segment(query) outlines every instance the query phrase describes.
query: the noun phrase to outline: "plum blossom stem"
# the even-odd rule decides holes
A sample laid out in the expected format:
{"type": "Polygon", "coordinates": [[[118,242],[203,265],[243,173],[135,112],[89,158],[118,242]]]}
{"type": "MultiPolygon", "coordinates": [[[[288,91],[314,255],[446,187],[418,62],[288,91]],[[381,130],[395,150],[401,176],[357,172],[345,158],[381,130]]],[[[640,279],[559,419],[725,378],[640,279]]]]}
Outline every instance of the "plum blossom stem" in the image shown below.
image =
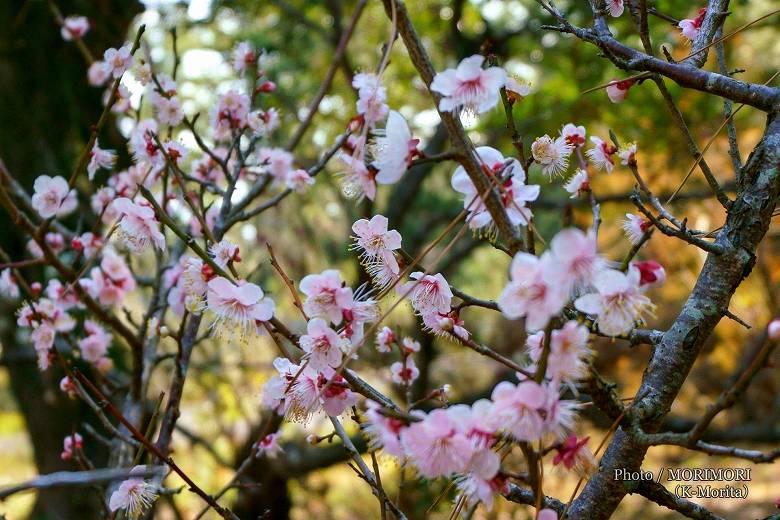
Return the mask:
{"type": "Polygon", "coordinates": [[[164,466],[158,466],[131,473],[129,468],[109,468],[75,472],[71,471],[62,471],[39,476],[24,482],[0,490],[0,500],[4,500],[14,494],[34,489],[38,490],[63,487],[81,487],[127,479],[130,476],[142,478],[161,476],[164,472],[164,466]]]}
{"type": "Polygon", "coordinates": [[[289,151],[294,150],[311,124],[318,110],[320,104],[330,88],[337,70],[341,63],[348,44],[356,27],[362,13],[367,3],[367,0],[360,0],[356,6],[349,24],[342,34],[336,49],[333,55],[331,63],[318,91],[307,108],[306,116],[295,131],[284,148],[289,151]]]}
{"type": "MultiPolygon", "coordinates": [[[[478,161],[473,152],[473,145],[467,135],[461,123],[452,113],[439,111],[440,116],[447,130],[455,150],[464,156],[462,164],[468,175],[479,193],[488,191],[485,204],[512,256],[524,248],[524,240],[518,229],[512,225],[500,200],[497,193],[490,189],[490,182],[482,171],[478,161]]],[[[405,4],[400,0],[382,0],[388,15],[395,14],[396,26],[404,42],[411,60],[428,89],[434,101],[438,106],[439,95],[429,88],[435,75],[435,70],[427,53],[409,17],[405,4]]]]}
{"type": "Polygon", "coordinates": [[[360,470],[364,479],[368,482],[381,504],[386,504],[387,506],[399,520],[406,520],[404,513],[390,500],[385,491],[378,482],[377,478],[371,470],[370,470],[352,441],[344,429],[343,426],[337,417],[329,416],[329,418],[334,427],[336,433],[341,439],[345,447],[360,470]]]}
{"type": "Polygon", "coordinates": [[[147,448],[147,450],[166,464],[184,480],[192,491],[199,496],[222,517],[229,520],[239,520],[238,517],[227,509],[221,506],[209,495],[199,487],[195,483],[174,461],[172,457],[168,456],[158,449],[156,445],[147,439],[114,405],[98,388],[77,369],[73,367],[72,371],[73,375],[93,393],[105,407],[111,415],[126,427],[133,437],[147,448]]]}

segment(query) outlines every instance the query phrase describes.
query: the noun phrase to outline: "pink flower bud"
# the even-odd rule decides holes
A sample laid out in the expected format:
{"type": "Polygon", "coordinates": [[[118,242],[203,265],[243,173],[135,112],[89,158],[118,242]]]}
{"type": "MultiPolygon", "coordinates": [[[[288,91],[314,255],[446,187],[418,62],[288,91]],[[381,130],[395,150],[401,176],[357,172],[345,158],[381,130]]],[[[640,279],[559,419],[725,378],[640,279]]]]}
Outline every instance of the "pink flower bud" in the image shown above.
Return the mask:
{"type": "Polygon", "coordinates": [[[770,322],[767,328],[767,333],[770,340],[776,341],[780,340],[780,318],[776,318],[770,322]]]}

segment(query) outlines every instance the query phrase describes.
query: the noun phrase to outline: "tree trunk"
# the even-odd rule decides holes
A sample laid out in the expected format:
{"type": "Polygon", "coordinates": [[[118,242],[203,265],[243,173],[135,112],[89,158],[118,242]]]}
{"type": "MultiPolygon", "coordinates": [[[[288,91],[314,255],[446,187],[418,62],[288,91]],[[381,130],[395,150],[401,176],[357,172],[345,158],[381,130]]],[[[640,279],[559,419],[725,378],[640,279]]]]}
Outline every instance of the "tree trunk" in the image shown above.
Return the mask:
{"type": "MultiPolygon", "coordinates": [[[[1,0],[0,5],[0,146],[0,155],[11,173],[28,190],[37,176],[44,174],[68,177],[73,165],[102,109],[101,100],[102,90],[88,86],[86,75],[87,65],[74,45],[63,41],[47,1],[1,0]]],[[[77,407],[58,389],[62,372],[55,367],[42,374],[38,369],[35,354],[28,340],[18,335],[13,314],[18,301],[4,308],[0,325],[0,339],[3,347],[2,364],[8,371],[11,389],[23,416],[34,451],[34,458],[39,474],[75,468],[73,463],[60,460],[63,438],[73,432],[74,425],[93,414],[77,407]]],[[[78,14],[87,16],[92,26],[84,41],[98,58],[106,48],[121,45],[134,15],[141,10],[136,1],[78,0],[68,3],[63,15],[78,14]]],[[[53,490],[40,491],[32,516],[36,519],[59,520],[96,518],[101,516],[97,495],[89,490],[74,494],[71,490],[53,490]]],[[[23,257],[24,245],[9,219],[4,216],[0,218],[0,246],[15,259],[23,257]]],[[[108,148],[125,149],[114,126],[109,124],[100,143],[108,148]]],[[[30,275],[41,274],[29,269],[30,275]]],[[[84,435],[87,445],[91,440],[84,435]]]]}

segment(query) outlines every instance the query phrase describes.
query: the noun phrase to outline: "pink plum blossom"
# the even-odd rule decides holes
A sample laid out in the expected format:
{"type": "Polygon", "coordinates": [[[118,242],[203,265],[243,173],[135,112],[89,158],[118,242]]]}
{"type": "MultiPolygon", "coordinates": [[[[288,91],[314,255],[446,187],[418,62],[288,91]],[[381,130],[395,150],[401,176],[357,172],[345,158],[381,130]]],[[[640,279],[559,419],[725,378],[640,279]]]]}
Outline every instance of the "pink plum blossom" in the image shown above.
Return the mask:
{"type": "Polygon", "coordinates": [[[629,270],[628,274],[612,269],[607,269],[600,272],[593,281],[593,285],[597,292],[584,295],[575,300],[575,307],[580,311],[591,316],[595,316],[599,331],[609,336],[616,336],[629,333],[637,323],[642,321],[643,315],[653,310],[654,306],[648,298],[641,293],[639,286],[640,274],[638,269],[629,270]]]}
{"type": "Polygon", "coordinates": [[[585,233],[575,228],[567,228],[558,232],[550,244],[550,250],[555,260],[559,277],[564,284],[573,288],[580,288],[588,286],[599,271],[606,267],[606,260],[598,253],[595,233],[591,231],[585,233]]]}
{"type": "Polygon", "coordinates": [[[429,413],[422,421],[413,423],[401,431],[401,444],[405,452],[414,462],[421,476],[428,478],[434,478],[464,471],[474,450],[471,442],[466,436],[448,410],[436,409],[429,413]]]}
{"type": "Polygon", "coordinates": [[[491,397],[493,404],[493,414],[499,425],[517,441],[533,441],[543,436],[544,418],[542,412],[545,408],[548,396],[544,388],[534,381],[525,381],[516,385],[507,381],[498,384],[493,390],[491,397]]]}
{"type": "MultiPolygon", "coordinates": [[[[525,185],[526,176],[522,167],[516,159],[506,158],[496,149],[486,146],[476,147],[477,156],[482,164],[483,171],[496,182],[501,181],[499,189],[501,202],[512,225],[528,225],[532,216],[531,210],[526,207],[527,203],[536,200],[540,190],[538,185],[525,185]]],[[[463,207],[469,210],[468,222],[472,229],[480,229],[491,225],[493,221],[483,200],[484,194],[479,192],[464,168],[459,165],[452,176],[451,183],[453,189],[464,196],[463,207]]]]}
{"type": "Polygon", "coordinates": [[[341,347],[343,342],[337,333],[328,326],[327,322],[320,318],[312,318],[307,325],[307,334],[300,337],[300,346],[307,355],[309,366],[316,371],[321,371],[329,366],[335,368],[339,366],[342,360],[342,352],[341,347]]]}
{"type": "Polygon", "coordinates": [[[105,61],[97,60],[91,64],[87,72],[88,80],[89,84],[95,87],[99,87],[105,85],[109,78],[111,73],[111,70],[109,66],[105,61]]]}
{"type": "MultiPolygon", "coordinates": [[[[363,219],[358,220],[352,225],[352,229],[355,234],[355,243],[353,248],[360,251],[360,257],[369,274],[376,280],[383,282],[388,282],[399,275],[400,268],[393,252],[401,248],[402,236],[395,230],[388,230],[388,219],[384,216],[379,214],[373,216],[371,220],[363,219]],[[390,276],[381,276],[384,270],[389,270],[390,276]]],[[[381,286],[386,286],[388,283],[377,283],[381,286]]]]}
{"type": "Polygon", "coordinates": [[[83,448],[83,439],[81,435],[75,432],[74,434],[67,436],[63,439],[63,449],[61,455],[61,460],[71,460],[75,454],[83,448]]]}
{"type": "Polygon", "coordinates": [[[297,170],[290,171],[287,177],[286,182],[286,187],[300,193],[304,193],[308,187],[314,184],[315,182],[314,178],[304,169],[295,169],[297,170]]]}
{"type": "Polygon", "coordinates": [[[491,67],[483,69],[484,56],[474,55],[462,60],[456,69],[449,69],[436,74],[430,86],[431,90],[440,94],[439,110],[443,112],[453,112],[460,108],[476,113],[483,113],[495,107],[499,100],[499,91],[506,81],[506,72],[501,67],[491,67]]]}
{"type": "Polygon", "coordinates": [[[367,168],[362,156],[341,152],[338,155],[339,160],[345,165],[347,169],[344,173],[343,186],[342,190],[345,196],[349,198],[355,198],[359,200],[365,197],[373,201],[376,196],[376,170],[367,168]]]}
{"type": "Polygon", "coordinates": [[[123,241],[133,252],[143,252],[151,243],[156,248],[162,251],[166,250],[165,238],[159,228],[159,224],[151,207],[137,204],[125,197],[120,197],[113,202],[113,207],[122,216],[119,226],[123,241]]]}
{"type": "Polygon", "coordinates": [[[62,217],[70,213],[76,209],[77,202],[76,191],[69,189],[68,183],[62,176],[52,177],[43,175],[36,178],[34,185],[34,193],[31,200],[33,209],[37,211],[42,218],[47,219],[56,216],[62,217]]]}
{"type": "Polygon", "coordinates": [[[96,140],[90,153],[90,160],[87,166],[88,175],[90,180],[93,180],[95,174],[100,168],[108,170],[114,167],[117,158],[115,150],[105,150],[100,148],[97,140],[96,140]]]}
{"type": "Polygon", "coordinates": [[[386,118],[389,110],[386,101],[387,96],[385,88],[381,84],[381,80],[376,74],[370,73],[359,73],[354,76],[352,86],[358,90],[358,99],[356,105],[357,113],[361,115],[368,128],[372,128],[379,122],[386,118]]]}
{"type": "Polygon", "coordinates": [[[279,445],[278,440],[281,432],[276,432],[267,435],[253,444],[253,448],[256,454],[256,457],[265,456],[269,458],[276,458],[279,454],[283,452],[282,447],[279,445]]]}
{"type": "MultiPolygon", "coordinates": [[[[550,350],[547,363],[546,377],[558,382],[567,383],[574,383],[587,373],[587,362],[593,354],[588,346],[589,330],[571,319],[563,327],[552,331],[550,342],[550,350]]],[[[535,371],[542,354],[545,335],[545,331],[540,331],[527,338],[527,345],[530,358],[532,362],[531,371],[535,371]]]]}
{"type": "Polygon", "coordinates": [[[645,261],[634,261],[630,263],[629,268],[633,270],[635,269],[639,271],[639,285],[641,290],[662,286],[666,279],[666,274],[665,270],[661,264],[653,260],[647,260],[645,261]]]}
{"type": "Polygon", "coordinates": [[[515,255],[510,268],[511,279],[500,295],[498,303],[503,315],[510,319],[526,318],[526,328],[530,331],[538,330],[544,327],[552,317],[562,309],[568,298],[568,288],[563,284],[556,264],[552,256],[547,252],[540,257],[522,252],[515,255]]]}
{"type": "Polygon", "coordinates": [[[582,478],[587,478],[593,474],[598,468],[598,464],[593,453],[588,449],[587,444],[589,437],[584,437],[578,440],[575,435],[570,435],[560,446],[556,448],[557,453],[553,460],[553,465],[563,464],[566,469],[573,470],[576,474],[582,478]]]}
{"type": "Polygon", "coordinates": [[[397,287],[397,293],[403,296],[408,296],[412,306],[418,314],[423,315],[428,314],[433,312],[446,313],[450,312],[451,300],[453,295],[448,283],[441,274],[429,275],[418,271],[411,273],[409,282],[402,284],[397,287]]]}
{"type": "Polygon", "coordinates": [[[299,284],[300,289],[307,297],[303,304],[304,310],[310,317],[319,317],[325,319],[336,325],[342,322],[344,311],[351,308],[354,300],[352,289],[343,285],[340,273],[336,270],[326,270],[319,274],[311,274],[304,277],[299,284]]]}
{"type": "Polygon", "coordinates": [[[126,70],[133,66],[134,60],[131,51],[131,45],[128,43],[118,49],[110,48],[105,51],[103,56],[103,60],[107,65],[113,78],[116,79],[120,78],[126,70]]]}
{"type": "Polygon", "coordinates": [[[215,264],[225,270],[230,262],[240,262],[241,258],[239,254],[239,250],[238,246],[227,240],[223,240],[216,244],[212,244],[209,249],[210,256],[213,258],[215,264]]]}
{"type": "Polygon", "coordinates": [[[89,31],[90,27],[88,19],[83,16],[72,15],[64,18],[60,32],[64,41],[71,41],[75,39],[80,39],[89,31]]]}
{"type": "Polygon", "coordinates": [[[383,415],[379,410],[380,406],[375,401],[367,400],[366,403],[367,409],[365,413],[366,417],[366,421],[361,425],[363,430],[369,439],[369,445],[372,450],[382,448],[386,454],[398,457],[403,457],[403,450],[399,436],[402,430],[407,427],[406,423],[399,419],[383,415]]]}
{"type": "Polygon", "coordinates": [[[265,165],[266,170],[272,177],[275,183],[280,184],[285,184],[289,175],[292,170],[293,160],[292,154],[281,148],[261,148],[258,153],[259,160],[265,165]]]}
{"type": "Polygon", "coordinates": [[[239,339],[243,341],[249,336],[257,333],[258,322],[268,321],[273,317],[275,306],[273,300],[265,298],[261,287],[241,279],[235,285],[227,279],[219,276],[210,280],[207,285],[207,308],[214,313],[215,318],[211,325],[213,329],[229,335],[236,334],[239,339]]]}
{"type": "Polygon", "coordinates": [[[86,337],[78,341],[78,345],[83,359],[92,363],[95,363],[105,356],[109,345],[111,341],[111,335],[106,332],[99,324],[91,320],[86,320],[84,324],[84,328],[87,333],[86,337]]]}
{"type": "Polygon", "coordinates": [[[624,11],[624,0],[607,0],[607,6],[610,13],[612,17],[618,17],[622,15],[624,11]]]}

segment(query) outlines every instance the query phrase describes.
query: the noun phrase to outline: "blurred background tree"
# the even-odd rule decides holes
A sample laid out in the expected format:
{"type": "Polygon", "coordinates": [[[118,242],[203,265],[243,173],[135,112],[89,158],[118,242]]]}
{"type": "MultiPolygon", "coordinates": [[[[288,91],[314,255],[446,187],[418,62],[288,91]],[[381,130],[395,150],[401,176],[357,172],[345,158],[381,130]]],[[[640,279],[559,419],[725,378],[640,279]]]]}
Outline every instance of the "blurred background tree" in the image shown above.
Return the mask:
{"type": "MultiPolygon", "coordinates": [[[[639,84],[622,105],[611,104],[602,90],[582,95],[582,91],[622,75],[591,47],[573,39],[541,30],[550,18],[531,0],[432,0],[409,3],[415,23],[439,71],[476,52],[489,53],[512,74],[532,82],[532,93],[514,108],[526,151],[535,137],[555,133],[567,122],[586,125],[589,134],[606,137],[610,129],[623,141],[638,141],[640,168],[657,194],[672,193],[693,161],[656,89],[639,84]]],[[[236,83],[225,61],[237,41],[248,40],[271,55],[270,73],[280,87],[269,97],[282,114],[282,132],[275,134],[280,145],[286,142],[326,74],[342,31],[358,2],[351,0],[309,0],[145,2],[99,0],[62,3],[63,13],[88,15],[93,27],[85,41],[94,55],[122,44],[141,22],[148,24],[143,50],[162,72],[174,70],[172,28],[176,30],[179,87],[188,116],[200,112],[202,125],[216,93],[236,83]]],[[[48,3],[40,0],[4,0],[0,8],[0,157],[27,189],[37,175],[69,172],[102,108],[100,90],[87,86],[85,63],[73,45],[63,42],[48,3]]],[[[442,230],[462,206],[449,185],[452,165],[416,166],[394,187],[381,191],[375,203],[356,204],[342,194],[335,162],[318,180],[315,189],[244,225],[240,231],[245,266],[259,265],[254,278],[273,292],[284,289],[264,260],[264,242],[271,241],[294,280],[334,265],[358,281],[366,278],[346,245],[351,223],[362,216],[383,212],[403,235],[405,250],[417,251],[442,230]]],[[[192,474],[210,490],[226,482],[245,458],[264,421],[258,408],[257,390],[268,375],[272,351],[267,344],[245,351],[207,341],[197,352],[174,445],[178,453],[191,453],[186,462],[192,474]]],[[[63,437],[73,431],[73,406],[58,390],[60,371],[38,372],[31,346],[17,340],[12,306],[0,315],[0,337],[3,347],[0,381],[3,442],[13,447],[0,456],[2,481],[70,467],[59,458],[63,437]]],[[[277,463],[256,462],[230,496],[240,518],[364,518],[372,499],[345,467],[326,469],[345,457],[339,446],[307,446],[300,430],[285,426],[286,457],[277,463]]],[[[298,164],[312,164],[354,115],[353,73],[375,68],[390,30],[380,2],[369,2],[320,110],[296,151],[298,164]]],[[[673,427],[683,430],[750,358],[759,333],[728,321],[719,325],[674,411],[673,427]]],[[[414,389],[414,399],[447,382],[457,391],[452,400],[474,400],[489,391],[501,376],[493,365],[442,340],[422,336],[421,377],[414,389]]],[[[448,144],[437,114],[402,46],[396,43],[384,78],[390,105],[406,116],[427,153],[443,152],[448,144]]],[[[772,373],[758,376],[744,403],[720,417],[710,437],[775,445],[780,437],[780,387],[772,373]]],[[[669,280],[652,298],[661,303],[651,326],[663,330],[677,312],[702,263],[702,252],[657,235],[642,254],[665,265],[669,280]]],[[[505,281],[507,261],[474,237],[465,237],[438,267],[457,286],[482,297],[496,297],[505,281]]],[[[732,311],[759,329],[778,313],[778,229],[773,227],[758,256],[758,268],[732,301],[732,311]]],[[[770,18],[727,41],[725,62],[745,80],[763,82],[775,71],[780,53],[776,18],[770,18]]],[[[620,258],[630,246],[616,224],[628,210],[633,179],[619,168],[612,174],[598,176],[593,185],[606,223],[599,244],[610,258],[620,258]]],[[[98,514],[95,501],[56,490],[0,503],[0,512],[43,519],[90,518],[98,514]]],[[[565,221],[588,225],[591,212],[532,167],[530,181],[543,185],[542,198],[533,206],[540,235],[549,239],[565,221]]],[[[604,340],[596,343],[596,367],[628,396],[637,387],[650,350],[604,340]]],[[[700,147],[718,129],[724,108],[716,98],[669,86],[700,147]]],[[[697,229],[714,229],[722,220],[722,212],[696,171],[673,206],[697,229]]],[[[521,351],[523,334],[502,318],[471,308],[463,314],[471,330],[508,356],[521,351]]],[[[469,126],[475,144],[488,144],[509,154],[513,149],[502,111],[496,110],[469,126]]],[[[658,52],[662,44],[678,59],[689,51],[672,24],[653,18],[650,30],[658,52]]],[[[404,507],[420,518],[443,490],[434,483],[426,487],[405,487],[404,507]]],[[[732,29],[773,9],[772,0],[735,1],[726,26],[732,29]]],[[[762,115],[746,108],[735,119],[745,153],[761,137],[762,115]]],[[[706,157],[722,184],[734,178],[724,132],[706,157]]],[[[192,517],[200,504],[177,494],[158,507],[161,518],[192,517]]],[[[683,0],[659,0],[650,3],[673,18],[692,18],[699,6],[683,0]]],[[[651,451],[651,463],[700,464],[701,458],[667,448],[651,451]]],[[[10,221],[0,221],[0,245],[17,258],[24,248],[10,221]]],[[[591,13],[585,2],[559,1],[573,23],[586,23],[591,13]]],[[[104,147],[124,150],[121,118],[99,137],[104,147]]],[[[620,39],[638,47],[639,39],[628,16],[610,24],[620,39]]],[[[606,418],[586,411],[596,439],[609,427],[606,418]]],[[[769,490],[757,489],[749,503],[765,513],[769,490]]],[[[391,320],[401,328],[412,323],[411,313],[399,312],[391,320]]],[[[365,366],[382,364],[376,352],[361,354],[365,366]]],[[[512,504],[498,504],[498,514],[520,514],[512,504]]],[[[712,508],[724,512],[745,504],[720,502],[712,508]]],[[[562,477],[559,496],[568,496],[573,484],[562,477]]],[[[447,500],[429,514],[448,515],[447,500]]],[[[388,478],[398,480],[397,468],[388,465],[388,478]]],[[[98,461],[103,454],[89,442],[98,461]]],[[[161,389],[168,374],[160,373],[161,389]]]]}

